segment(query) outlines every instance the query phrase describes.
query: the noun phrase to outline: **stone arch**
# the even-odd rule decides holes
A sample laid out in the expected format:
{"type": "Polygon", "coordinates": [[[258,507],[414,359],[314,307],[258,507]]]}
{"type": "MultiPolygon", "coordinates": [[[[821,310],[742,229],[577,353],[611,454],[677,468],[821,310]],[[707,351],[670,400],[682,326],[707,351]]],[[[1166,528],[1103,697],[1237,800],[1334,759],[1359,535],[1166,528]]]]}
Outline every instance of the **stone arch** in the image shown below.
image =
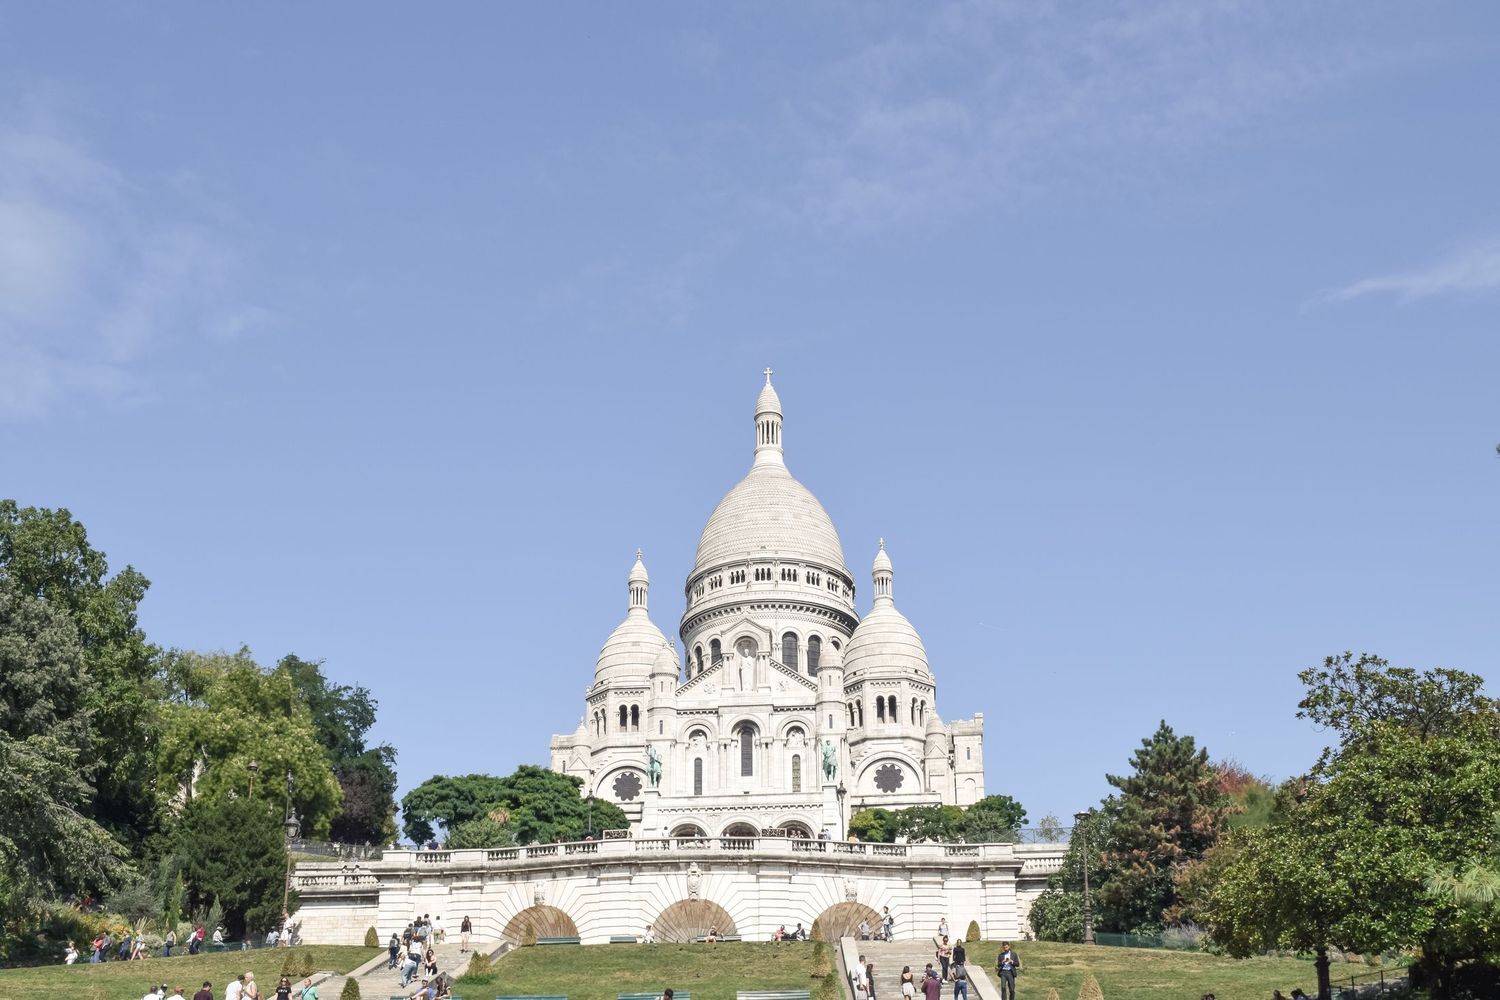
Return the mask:
{"type": "Polygon", "coordinates": [[[569,915],[560,909],[547,905],[534,905],[521,911],[509,920],[501,936],[515,946],[520,946],[529,934],[534,938],[547,937],[578,937],[579,933],[575,923],[569,915]]]}
{"type": "Polygon", "coordinates": [[[901,782],[896,788],[888,790],[904,794],[919,793],[925,790],[923,771],[914,758],[900,750],[882,750],[874,754],[861,764],[854,786],[861,795],[873,795],[888,792],[876,783],[876,772],[885,765],[899,765],[901,769],[901,782]]]}
{"type": "Polygon", "coordinates": [[[722,935],[735,935],[739,933],[733,918],[718,904],[708,900],[692,899],[675,902],[662,911],[653,923],[653,929],[658,941],[664,943],[688,943],[707,934],[710,929],[716,929],[722,935]]]}
{"type": "Polygon", "coordinates": [[[695,837],[705,837],[706,833],[702,824],[692,821],[685,821],[674,826],[669,834],[672,838],[695,837]]]}
{"type": "Polygon", "coordinates": [[[836,903],[824,910],[813,923],[810,939],[835,943],[842,936],[858,937],[860,921],[867,922],[872,933],[881,927],[881,915],[868,905],[853,901],[836,903]]]}
{"type": "Polygon", "coordinates": [[[752,823],[741,821],[732,822],[725,826],[719,836],[729,838],[752,838],[760,836],[760,830],[752,823]]]}

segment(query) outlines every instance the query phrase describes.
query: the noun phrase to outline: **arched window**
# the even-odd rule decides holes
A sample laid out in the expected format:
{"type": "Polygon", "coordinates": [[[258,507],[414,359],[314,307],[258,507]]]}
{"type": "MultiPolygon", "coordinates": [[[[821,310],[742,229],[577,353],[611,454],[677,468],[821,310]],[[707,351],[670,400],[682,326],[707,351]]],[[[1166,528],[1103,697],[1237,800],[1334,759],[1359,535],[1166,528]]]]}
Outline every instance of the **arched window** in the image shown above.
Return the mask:
{"type": "Polygon", "coordinates": [[[925,723],[925,707],[926,709],[925,699],[919,703],[919,713],[918,718],[920,723],[925,723]]]}
{"type": "Polygon", "coordinates": [[[794,670],[799,670],[799,662],[798,639],[795,633],[787,632],[782,636],[782,663],[794,670]]]}
{"type": "Polygon", "coordinates": [[[863,701],[856,702],[857,724],[859,727],[863,727],[864,723],[863,714],[863,701]]]}
{"type": "Polygon", "coordinates": [[[628,708],[622,704],[619,708],[620,731],[625,731],[628,727],[628,708]]]}
{"type": "Polygon", "coordinates": [[[740,743],[740,756],[741,776],[746,777],[752,776],[754,772],[754,742],[756,734],[756,729],[754,725],[749,723],[744,723],[739,728],[738,732],[740,743]]]}
{"type": "Polygon", "coordinates": [[[850,703],[846,705],[848,716],[848,724],[850,728],[853,728],[855,724],[855,711],[853,703],[850,703]]]}
{"type": "Polygon", "coordinates": [[[918,709],[918,704],[917,699],[913,698],[910,707],[910,720],[912,724],[916,724],[918,721],[917,715],[918,709]]]}
{"type": "Polygon", "coordinates": [[[710,657],[711,665],[716,666],[722,662],[722,653],[720,640],[712,639],[710,645],[710,657]]]}
{"type": "Polygon", "coordinates": [[[639,705],[632,705],[630,710],[631,724],[632,731],[639,731],[640,713],[639,705]]]}
{"type": "Polygon", "coordinates": [[[801,763],[801,756],[793,754],[791,764],[791,770],[792,792],[797,793],[801,791],[802,772],[801,763]]]}
{"type": "Polygon", "coordinates": [[[664,735],[664,721],[659,720],[658,727],[658,735],[664,735]]]}
{"type": "Polygon", "coordinates": [[[695,646],[694,650],[695,670],[695,674],[703,672],[704,667],[702,646],[695,646]]]}
{"type": "Polygon", "coordinates": [[[818,672],[821,652],[821,639],[817,636],[810,636],[807,642],[807,658],[808,672],[810,676],[816,676],[818,672]]]}
{"type": "Polygon", "coordinates": [[[703,762],[702,758],[695,758],[693,768],[693,794],[700,797],[703,793],[703,762]]]}
{"type": "Polygon", "coordinates": [[[883,696],[877,696],[876,701],[877,722],[885,722],[885,700],[883,696]]]}
{"type": "Polygon", "coordinates": [[[896,696],[892,695],[887,697],[888,717],[890,722],[895,723],[899,721],[897,710],[897,701],[896,696]]]}

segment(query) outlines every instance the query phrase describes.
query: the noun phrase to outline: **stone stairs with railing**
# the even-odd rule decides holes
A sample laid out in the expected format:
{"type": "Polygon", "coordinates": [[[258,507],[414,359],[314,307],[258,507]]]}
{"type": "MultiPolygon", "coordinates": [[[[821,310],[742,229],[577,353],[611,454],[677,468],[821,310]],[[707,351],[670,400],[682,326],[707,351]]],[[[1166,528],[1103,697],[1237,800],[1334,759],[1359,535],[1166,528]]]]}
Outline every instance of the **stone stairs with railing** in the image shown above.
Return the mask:
{"type": "MultiPolygon", "coordinates": [[[[347,979],[352,978],[359,984],[360,994],[363,1000],[386,1000],[391,997],[413,995],[420,987],[426,972],[420,969],[411,982],[403,989],[400,984],[400,962],[394,970],[387,967],[389,953],[382,951],[379,961],[369,968],[361,967],[348,976],[334,975],[318,985],[320,996],[333,1000],[339,997],[347,979]]],[[[460,942],[451,934],[446,942],[432,946],[439,972],[446,972],[451,980],[462,976],[474,951],[462,952],[460,942]]],[[[488,951],[492,946],[480,944],[481,948],[488,951]]]]}

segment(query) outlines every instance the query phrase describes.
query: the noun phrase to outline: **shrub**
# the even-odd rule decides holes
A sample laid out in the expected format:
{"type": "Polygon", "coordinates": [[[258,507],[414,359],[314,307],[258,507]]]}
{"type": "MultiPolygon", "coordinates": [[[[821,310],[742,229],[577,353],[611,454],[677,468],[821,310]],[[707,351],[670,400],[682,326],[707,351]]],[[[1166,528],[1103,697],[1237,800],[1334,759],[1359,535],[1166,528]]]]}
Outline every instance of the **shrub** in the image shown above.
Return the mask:
{"type": "Polygon", "coordinates": [[[1047,994],[1046,1000],[1060,1000],[1059,994],[1055,988],[1049,987],[1047,994]]]}
{"type": "Polygon", "coordinates": [[[835,975],[829,975],[824,977],[812,992],[813,1000],[842,1000],[843,994],[839,977],[835,975]]]}
{"type": "Polygon", "coordinates": [[[832,976],[834,969],[834,965],[831,946],[824,942],[819,941],[814,943],[813,950],[811,976],[815,978],[822,978],[832,976]]]}
{"type": "Polygon", "coordinates": [[[534,927],[528,924],[523,933],[521,944],[523,947],[536,945],[537,941],[537,936],[534,927]]]}
{"type": "Polygon", "coordinates": [[[980,929],[977,921],[971,921],[967,929],[965,937],[966,943],[978,943],[981,939],[980,929]]]}
{"type": "Polygon", "coordinates": [[[364,938],[364,946],[368,948],[379,948],[381,944],[377,931],[373,926],[367,929],[364,938]]]}
{"type": "Polygon", "coordinates": [[[353,979],[347,979],[340,995],[339,1000],[361,1000],[360,988],[357,981],[353,979]]]}
{"type": "Polygon", "coordinates": [[[1047,889],[1032,903],[1028,920],[1038,940],[1074,943],[1081,943],[1083,934],[1081,893],[1068,892],[1057,889],[1047,889]]]}
{"type": "Polygon", "coordinates": [[[1078,1000],[1104,1000],[1103,992],[1097,980],[1091,972],[1085,972],[1081,985],[1078,1000]]]}
{"type": "Polygon", "coordinates": [[[475,952],[472,956],[466,971],[460,982],[469,985],[487,985],[494,980],[493,964],[488,954],[481,952],[475,952]]]}
{"type": "Polygon", "coordinates": [[[281,975],[294,981],[309,977],[316,971],[313,958],[309,950],[304,947],[297,947],[288,949],[281,968],[281,975]]]}

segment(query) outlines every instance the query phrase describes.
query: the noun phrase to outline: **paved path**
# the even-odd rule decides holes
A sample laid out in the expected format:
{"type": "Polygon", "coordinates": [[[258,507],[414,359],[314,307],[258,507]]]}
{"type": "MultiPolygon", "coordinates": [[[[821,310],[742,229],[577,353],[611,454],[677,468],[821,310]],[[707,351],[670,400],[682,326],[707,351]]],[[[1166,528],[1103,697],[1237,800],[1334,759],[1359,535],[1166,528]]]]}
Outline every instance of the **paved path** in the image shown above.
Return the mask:
{"type": "MultiPolygon", "coordinates": [[[[395,970],[387,968],[385,958],[374,967],[362,975],[354,977],[359,984],[361,997],[367,1000],[381,1000],[400,995],[410,996],[420,987],[422,978],[421,970],[412,982],[404,990],[400,986],[399,964],[395,970]]],[[[461,953],[460,943],[454,936],[446,943],[433,946],[439,971],[448,973],[450,977],[455,979],[463,974],[474,951],[461,953]]],[[[318,987],[320,995],[328,1000],[338,1000],[347,977],[341,975],[332,977],[318,987]]]]}

